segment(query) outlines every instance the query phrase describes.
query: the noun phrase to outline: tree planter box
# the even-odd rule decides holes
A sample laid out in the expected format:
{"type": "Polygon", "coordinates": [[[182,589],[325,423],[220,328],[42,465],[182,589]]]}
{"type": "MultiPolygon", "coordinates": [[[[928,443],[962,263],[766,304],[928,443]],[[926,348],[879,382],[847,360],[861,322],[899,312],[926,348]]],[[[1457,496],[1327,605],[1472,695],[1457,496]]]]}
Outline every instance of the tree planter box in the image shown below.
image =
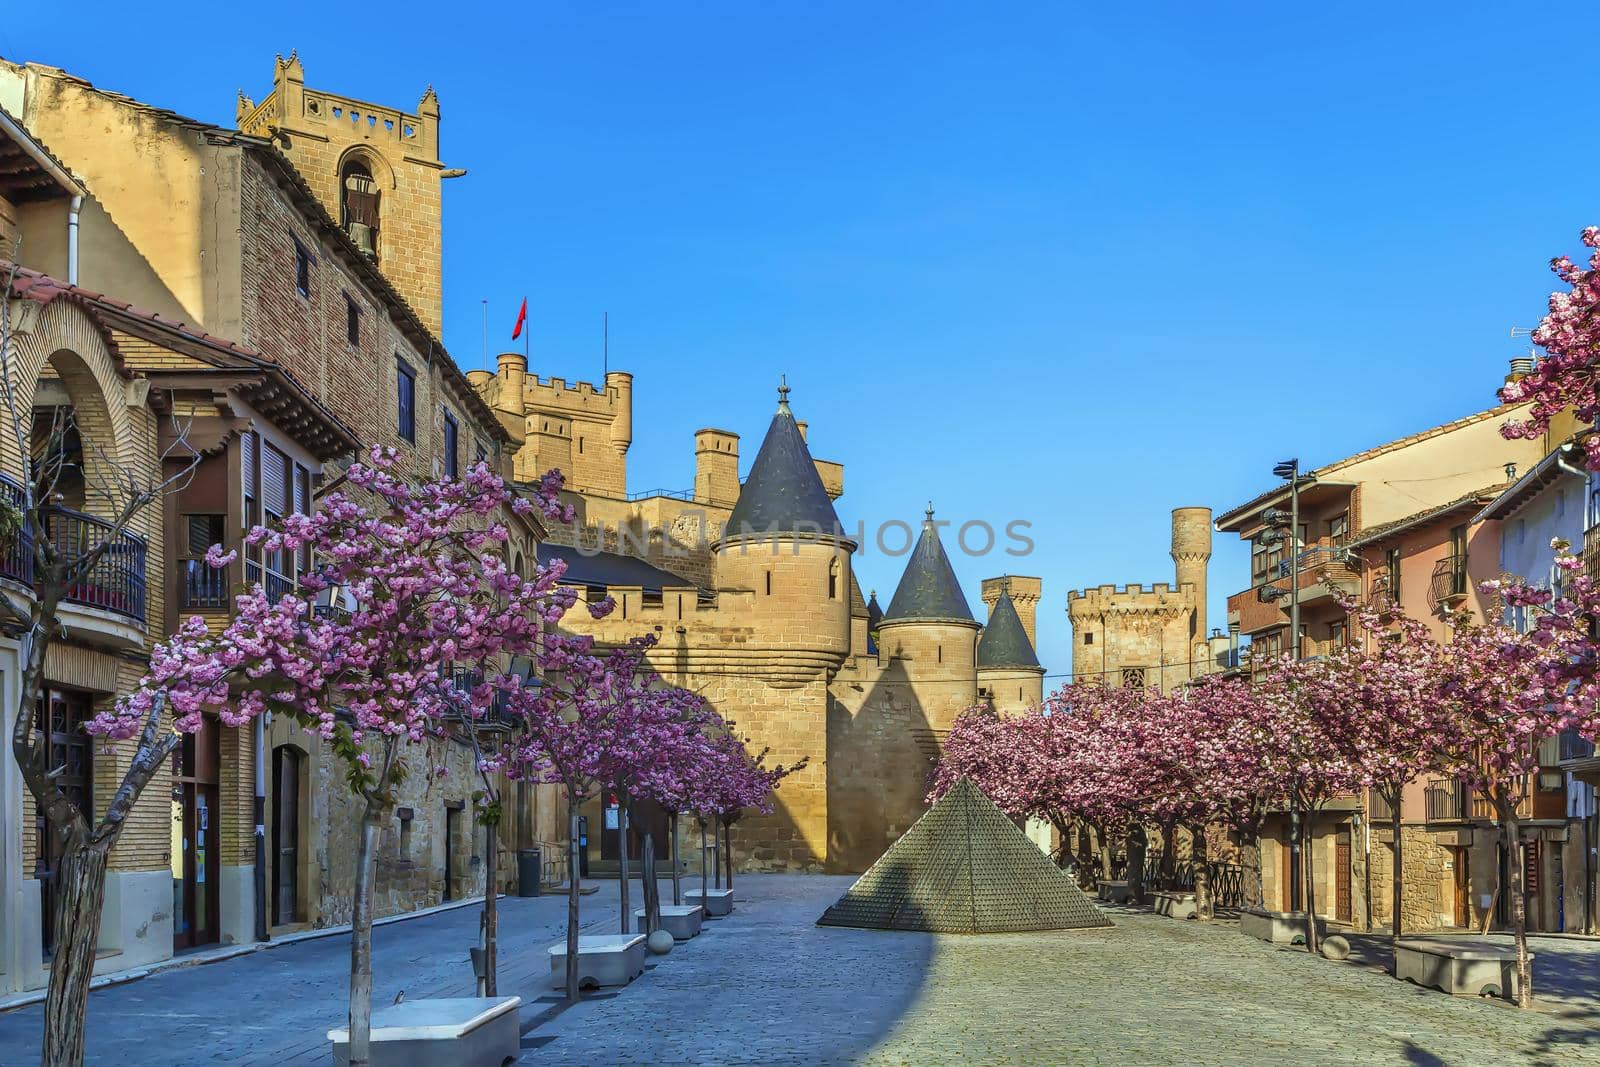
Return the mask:
{"type": "Polygon", "coordinates": [[[1130,898],[1130,883],[1125,880],[1112,880],[1099,883],[1097,891],[1100,899],[1110,903],[1120,904],[1128,902],[1130,898]]]}
{"type": "MultiPolygon", "coordinates": [[[[644,971],[647,938],[641,934],[618,934],[614,935],[580,935],[578,943],[578,975],[580,987],[625,986],[644,971]]],[[[548,948],[553,988],[565,988],[567,947],[564,940],[548,948]]]]}
{"type": "MultiPolygon", "coordinates": [[[[696,936],[701,932],[705,909],[698,905],[660,905],[660,927],[666,930],[678,941],[686,941],[696,936]]],[[[646,916],[645,910],[641,909],[634,912],[635,928],[641,930],[645,928],[646,916]]]]}
{"type": "Polygon", "coordinates": [[[1305,932],[1305,914],[1301,912],[1285,912],[1260,909],[1243,909],[1240,914],[1240,932],[1274,944],[1291,944],[1297,939],[1303,939],[1305,932]]]}
{"type": "Polygon", "coordinates": [[[705,918],[718,918],[730,914],[733,909],[733,892],[730,888],[723,890],[708,890],[703,899],[700,891],[686,891],[683,895],[686,903],[703,906],[705,918]]]}
{"type": "Polygon", "coordinates": [[[1198,915],[1196,900],[1193,893],[1158,891],[1151,894],[1154,911],[1158,914],[1178,919],[1196,919],[1198,915]]]}
{"type": "MultiPolygon", "coordinates": [[[[447,998],[411,1000],[379,1008],[372,1013],[370,1047],[371,1067],[498,1067],[520,1056],[519,996],[488,998],[447,998]]],[[[344,1067],[349,1061],[348,1028],[327,1031],[335,1064],[344,1067]]]]}
{"type": "MultiPolygon", "coordinates": [[[[1482,941],[1436,939],[1403,939],[1396,943],[1396,977],[1458,996],[1497,995],[1514,1001],[1518,992],[1514,946],[1482,941]]],[[[1529,952],[1530,966],[1534,955],[1529,952]]]]}

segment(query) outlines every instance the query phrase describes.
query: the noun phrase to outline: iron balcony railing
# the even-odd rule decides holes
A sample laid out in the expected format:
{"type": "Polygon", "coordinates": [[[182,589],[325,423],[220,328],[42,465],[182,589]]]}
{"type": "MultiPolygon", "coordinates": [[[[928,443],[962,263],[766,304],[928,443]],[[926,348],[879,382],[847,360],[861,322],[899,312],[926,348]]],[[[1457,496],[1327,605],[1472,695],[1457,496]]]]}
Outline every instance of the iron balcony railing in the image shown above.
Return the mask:
{"type": "Polygon", "coordinates": [[[1584,535],[1582,557],[1586,575],[1592,580],[1600,580],[1600,524],[1586,528],[1584,535]]]}
{"type": "MultiPolygon", "coordinates": [[[[1300,573],[1314,575],[1323,570],[1354,570],[1354,563],[1351,551],[1341,546],[1318,546],[1302,550],[1298,556],[1298,569],[1300,573]]],[[[1283,560],[1275,564],[1274,578],[1281,579],[1290,577],[1293,560],[1283,560]]]]}
{"type": "Polygon", "coordinates": [[[1575,728],[1568,728],[1559,735],[1558,744],[1558,761],[1589,759],[1595,755],[1595,743],[1582,737],[1575,728]]]}
{"type": "Polygon", "coordinates": [[[226,568],[211,567],[204,559],[185,559],[181,561],[181,583],[180,592],[181,606],[186,609],[226,609],[229,605],[227,574],[226,568]]]}
{"type": "Polygon", "coordinates": [[[1369,820],[1373,822],[1392,822],[1394,816],[1393,807],[1389,803],[1382,791],[1376,788],[1369,788],[1367,792],[1367,812],[1369,820]]]}
{"type": "MultiPolygon", "coordinates": [[[[1237,910],[1244,906],[1244,884],[1243,869],[1239,864],[1223,863],[1207,863],[1208,885],[1213,909],[1222,911],[1237,910]]],[[[1143,884],[1146,890],[1165,890],[1191,893],[1195,886],[1195,866],[1192,860],[1176,864],[1171,878],[1164,877],[1162,870],[1162,855],[1158,851],[1146,854],[1143,872],[1143,884]]]]}
{"type": "Polygon", "coordinates": [[[296,581],[293,577],[283,575],[270,569],[264,569],[258,561],[248,560],[245,565],[245,578],[247,587],[259,582],[270,603],[275,603],[283,597],[293,591],[296,581]]]}
{"type": "MultiPolygon", "coordinates": [[[[146,606],[146,541],[135,533],[114,530],[111,522],[55,504],[39,509],[45,534],[57,557],[65,561],[79,560],[98,549],[104,549],[90,569],[66,590],[63,598],[68,602],[111,611],[144,623],[146,606]]],[[[0,474],[0,500],[11,512],[0,539],[0,576],[34,589],[37,585],[34,533],[23,513],[24,495],[21,484],[0,474]]]]}
{"type": "Polygon", "coordinates": [[[1467,821],[1470,813],[1468,788],[1460,779],[1435,779],[1428,782],[1424,789],[1425,803],[1425,815],[1428,822],[1452,822],[1467,821]]]}
{"type": "Polygon", "coordinates": [[[1452,555],[1438,561],[1432,572],[1430,589],[1432,600],[1437,604],[1443,604],[1467,594],[1468,590],[1467,562],[1465,556],[1452,555]]]}

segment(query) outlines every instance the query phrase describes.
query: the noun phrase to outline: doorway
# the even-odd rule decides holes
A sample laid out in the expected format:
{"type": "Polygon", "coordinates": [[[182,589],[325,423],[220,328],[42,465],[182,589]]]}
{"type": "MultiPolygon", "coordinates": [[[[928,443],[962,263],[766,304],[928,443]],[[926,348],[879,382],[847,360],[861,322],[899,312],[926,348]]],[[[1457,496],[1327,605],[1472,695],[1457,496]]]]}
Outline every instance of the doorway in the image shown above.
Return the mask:
{"type": "MultiPolygon", "coordinates": [[[[93,819],[92,768],[92,743],[83,726],[93,715],[91,698],[86,692],[49,688],[39,697],[35,721],[46,737],[50,768],[61,768],[55,780],[66,796],[92,825],[93,819]]],[[[40,812],[36,821],[38,846],[35,873],[40,883],[42,942],[45,959],[53,956],[55,945],[55,922],[58,891],[56,882],[64,849],[59,835],[52,831],[45,816],[40,812]]]]}
{"type": "Polygon", "coordinates": [[[1336,844],[1335,867],[1335,903],[1334,918],[1338,921],[1348,923],[1352,921],[1353,914],[1351,869],[1352,853],[1351,831],[1348,826],[1340,831],[1336,844]]]}
{"type": "Polygon", "coordinates": [[[1472,924],[1470,909],[1470,883],[1469,850],[1462,847],[1452,847],[1453,900],[1452,919],[1453,925],[1459,928],[1469,928],[1472,924]]]}
{"type": "Polygon", "coordinates": [[[174,951],[188,949],[219,941],[219,851],[220,821],[218,817],[219,727],[217,720],[206,715],[199,730],[185,735],[172,757],[172,850],[174,951]]]}
{"type": "MultiPolygon", "coordinates": [[[[604,816],[601,846],[601,860],[615,862],[620,860],[620,808],[617,795],[607,792],[604,797],[604,816]]],[[[628,830],[628,857],[630,861],[643,860],[642,837],[631,821],[628,830]]],[[[664,826],[658,826],[654,835],[657,858],[669,856],[669,844],[664,826]]]]}
{"type": "Polygon", "coordinates": [[[273,924],[282,925],[301,921],[299,905],[300,807],[303,755],[299,750],[285,744],[273,751],[273,829],[274,845],[272,857],[273,899],[273,924]]]}

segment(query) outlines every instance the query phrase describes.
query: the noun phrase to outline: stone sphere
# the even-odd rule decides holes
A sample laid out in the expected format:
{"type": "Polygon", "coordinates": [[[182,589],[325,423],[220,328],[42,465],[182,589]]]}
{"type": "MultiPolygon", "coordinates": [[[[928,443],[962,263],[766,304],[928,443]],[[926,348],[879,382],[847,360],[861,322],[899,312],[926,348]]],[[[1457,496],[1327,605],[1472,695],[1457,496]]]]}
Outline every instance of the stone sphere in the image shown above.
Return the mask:
{"type": "Polygon", "coordinates": [[[1326,937],[1320,942],[1320,951],[1325,958],[1335,961],[1343,961],[1348,959],[1350,954],[1350,945],[1347,939],[1341,935],[1334,934],[1326,937]]]}
{"type": "Polygon", "coordinates": [[[674,945],[674,937],[664,929],[657,929],[648,936],[646,944],[650,952],[657,955],[665,955],[671,952],[674,945]]]}

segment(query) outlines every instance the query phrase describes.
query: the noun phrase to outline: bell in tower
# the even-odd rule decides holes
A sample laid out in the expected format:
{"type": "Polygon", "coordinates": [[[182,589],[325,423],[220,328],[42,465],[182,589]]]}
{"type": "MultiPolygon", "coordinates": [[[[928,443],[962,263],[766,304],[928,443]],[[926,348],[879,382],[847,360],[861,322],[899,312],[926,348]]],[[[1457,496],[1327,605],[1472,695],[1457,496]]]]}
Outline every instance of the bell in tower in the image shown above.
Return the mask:
{"type": "Polygon", "coordinates": [[[363,164],[352,162],[345,168],[342,191],[342,225],[352,240],[364,254],[373,259],[377,259],[377,239],[379,219],[379,190],[371,174],[363,164]]]}

